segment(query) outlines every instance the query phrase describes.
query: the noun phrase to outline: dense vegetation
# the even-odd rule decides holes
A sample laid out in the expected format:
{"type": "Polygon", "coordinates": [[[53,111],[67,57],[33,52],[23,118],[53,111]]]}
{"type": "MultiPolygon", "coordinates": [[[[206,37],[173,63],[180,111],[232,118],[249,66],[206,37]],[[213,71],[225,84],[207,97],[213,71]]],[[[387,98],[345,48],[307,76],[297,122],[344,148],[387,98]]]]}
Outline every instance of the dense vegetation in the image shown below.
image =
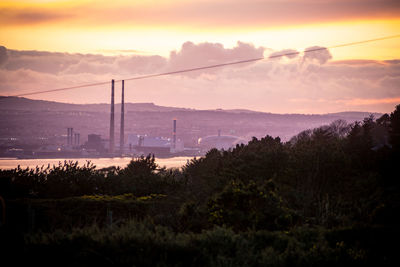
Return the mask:
{"type": "Polygon", "coordinates": [[[397,244],[400,237],[398,214],[400,210],[400,191],[397,165],[400,161],[400,104],[396,110],[377,119],[370,117],[351,125],[343,121],[335,121],[330,125],[302,132],[284,144],[279,138],[267,136],[259,140],[255,138],[246,145],[239,145],[228,151],[210,150],[205,157],[194,159],[180,170],[160,168],[151,156],[134,159],[123,169],[112,167],[98,170],[90,163],[80,167],[76,162],[65,162],[55,166],[0,171],[0,195],[5,199],[6,211],[2,218],[1,234],[6,246],[1,250],[16,261],[52,265],[79,266],[94,265],[145,266],[327,266],[349,265],[392,266],[398,265],[397,244]]]}

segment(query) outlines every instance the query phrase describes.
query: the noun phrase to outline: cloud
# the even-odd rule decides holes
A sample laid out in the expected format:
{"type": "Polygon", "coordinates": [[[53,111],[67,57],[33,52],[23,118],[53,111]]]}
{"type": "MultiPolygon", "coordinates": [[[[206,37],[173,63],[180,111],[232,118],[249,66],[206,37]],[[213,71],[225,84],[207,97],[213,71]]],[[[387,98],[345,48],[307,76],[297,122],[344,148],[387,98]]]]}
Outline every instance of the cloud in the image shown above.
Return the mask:
{"type": "Polygon", "coordinates": [[[26,69],[42,73],[48,73],[60,75],[81,73],[104,74],[119,73],[128,75],[143,74],[148,74],[163,70],[168,60],[160,56],[141,56],[137,55],[127,56],[108,56],[88,54],[79,54],[57,53],[38,51],[20,51],[0,48],[0,58],[1,68],[11,71],[22,69],[26,69]]]}
{"type": "Polygon", "coordinates": [[[62,21],[69,20],[76,18],[72,10],[43,9],[43,8],[17,8],[11,7],[7,8],[0,8],[0,25],[30,25],[46,23],[53,23],[58,21],[62,21]]]}
{"type": "Polygon", "coordinates": [[[116,60],[116,64],[120,70],[125,70],[124,72],[128,74],[132,73],[137,74],[147,74],[154,73],[162,71],[166,67],[167,63],[167,59],[160,56],[127,56],[125,57],[118,57],[116,60]]]}
{"type": "Polygon", "coordinates": [[[98,52],[102,53],[119,54],[148,54],[151,52],[139,50],[133,49],[99,49],[98,52]]]}
{"type": "Polygon", "coordinates": [[[400,97],[395,97],[397,98],[392,98],[374,99],[358,99],[360,98],[355,99],[338,101],[339,102],[345,103],[346,105],[353,106],[360,106],[365,105],[370,106],[368,105],[385,104],[393,104],[400,103],[400,97]]]}
{"type": "Polygon", "coordinates": [[[7,49],[3,46],[0,46],[0,65],[7,61],[8,57],[7,53],[7,49]]]}
{"type": "MultiPolygon", "coordinates": [[[[241,42],[237,42],[237,46],[230,48],[224,48],[223,44],[215,43],[205,43],[195,44],[191,42],[187,42],[182,45],[181,50],[171,52],[168,62],[168,70],[173,71],[190,68],[194,68],[239,61],[251,59],[263,58],[264,48],[262,47],[255,48],[254,45],[241,42]]],[[[206,70],[186,73],[183,75],[196,76],[202,73],[215,73],[219,69],[212,69],[206,70]]],[[[241,64],[237,67],[242,67],[247,64],[241,64]]]]}
{"type": "Polygon", "coordinates": [[[328,49],[323,47],[316,46],[312,46],[305,49],[303,59],[303,61],[314,60],[318,61],[320,65],[321,64],[325,64],[329,59],[332,59],[332,56],[328,49]]]}
{"type": "Polygon", "coordinates": [[[8,50],[9,57],[7,61],[3,64],[2,68],[9,70],[29,69],[34,71],[41,72],[57,74],[68,66],[72,64],[76,64],[79,60],[77,55],[68,56],[68,54],[56,53],[47,53],[32,51],[28,51],[19,53],[18,51],[8,50]]]}
{"type": "Polygon", "coordinates": [[[156,6],[152,1],[141,1],[141,3],[135,3],[131,1],[122,1],[114,0],[111,6],[108,1],[103,1],[75,3],[59,5],[47,4],[36,5],[32,4],[18,5],[7,5],[0,9],[0,25],[31,25],[45,23],[63,22],[84,23],[88,25],[113,25],[117,24],[130,25],[166,26],[177,25],[188,25],[198,27],[220,27],[225,28],[253,26],[264,27],[270,27],[276,25],[304,24],[316,22],[323,22],[339,20],[398,17],[400,10],[400,4],[398,0],[357,0],[337,1],[329,0],[325,1],[305,0],[284,1],[270,0],[261,1],[257,0],[222,0],[218,1],[212,0],[186,1],[158,1],[156,6]]]}
{"type": "MultiPolygon", "coordinates": [[[[329,61],[330,55],[329,50],[323,49],[316,52],[305,54],[289,60],[271,60],[267,59],[248,64],[233,65],[215,69],[125,82],[127,102],[154,102],[161,105],[197,108],[244,108],[271,112],[292,113],[297,112],[322,113],[352,110],[390,112],[400,98],[400,60],[382,61],[361,60],[343,61],[329,61]]],[[[266,49],[240,42],[235,47],[227,48],[217,43],[199,43],[185,42],[179,50],[171,52],[170,57],[129,55],[112,56],[42,52],[38,51],[19,51],[0,48],[0,58],[3,62],[0,66],[0,95],[11,95],[40,90],[44,90],[108,81],[112,79],[119,80],[138,76],[222,63],[252,58],[261,57],[266,49]]],[[[108,102],[110,85],[105,85],[41,95],[31,97],[65,102],[82,103],[108,102]]],[[[271,54],[283,53],[278,51],[271,54]]],[[[117,90],[121,87],[118,83],[117,90]]]]}
{"type": "Polygon", "coordinates": [[[269,58],[276,58],[280,59],[285,57],[289,59],[292,59],[298,57],[299,53],[301,53],[296,50],[292,49],[287,49],[283,50],[271,53],[269,56],[269,58]]]}

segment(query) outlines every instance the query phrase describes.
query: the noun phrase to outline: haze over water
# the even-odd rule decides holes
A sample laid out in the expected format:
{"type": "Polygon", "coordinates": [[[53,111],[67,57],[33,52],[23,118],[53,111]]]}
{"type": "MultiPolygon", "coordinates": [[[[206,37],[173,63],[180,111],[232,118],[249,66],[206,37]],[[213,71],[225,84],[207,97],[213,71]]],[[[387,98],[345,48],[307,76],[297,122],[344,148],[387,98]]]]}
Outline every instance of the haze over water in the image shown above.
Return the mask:
{"type": "MultiPolygon", "coordinates": [[[[4,159],[0,159],[0,169],[13,169],[18,167],[19,164],[21,168],[34,168],[37,166],[41,167],[42,166],[47,167],[48,163],[51,166],[55,165],[58,166],[59,162],[63,163],[65,160],[74,162],[78,161],[80,165],[86,164],[87,161],[89,161],[95,165],[97,169],[105,168],[112,166],[118,166],[124,169],[132,159],[131,157],[116,157],[114,158],[90,158],[68,159],[12,159],[8,158],[4,159]]],[[[168,168],[179,168],[186,164],[188,160],[192,159],[192,157],[174,157],[172,158],[156,158],[156,162],[160,167],[164,166],[168,168]]]]}

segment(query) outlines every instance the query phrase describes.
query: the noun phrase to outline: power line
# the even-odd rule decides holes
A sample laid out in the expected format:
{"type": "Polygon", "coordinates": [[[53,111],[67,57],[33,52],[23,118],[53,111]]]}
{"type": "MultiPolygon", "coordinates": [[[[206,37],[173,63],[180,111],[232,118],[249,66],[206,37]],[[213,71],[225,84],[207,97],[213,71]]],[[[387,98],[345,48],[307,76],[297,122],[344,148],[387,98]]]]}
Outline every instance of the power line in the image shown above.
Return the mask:
{"type": "Polygon", "coordinates": [[[90,87],[100,85],[108,84],[110,83],[108,80],[107,82],[103,82],[95,83],[80,85],[69,87],[60,88],[56,89],[52,89],[40,91],[36,91],[34,92],[21,94],[17,95],[13,95],[12,97],[18,97],[28,95],[40,94],[44,93],[60,91],[75,89],[79,88],[90,87]]]}
{"type": "MultiPolygon", "coordinates": [[[[234,65],[252,62],[268,59],[278,58],[280,57],[297,55],[303,52],[299,51],[294,51],[296,52],[291,52],[269,56],[270,57],[262,57],[219,64],[205,66],[174,71],[138,76],[130,78],[124,79],[125,81],[147,79],[156,77],[172,75],[182,73],[190,72],[207,69],[217,68],[232,65],[234,65]]],[[[386,36],[384,37],[353,42],[341,44],[336,45],[328,47],[319,47],[312,49],[306,49],[303,53],[310,53],[318,51],[343,47],[356,45],[385,40],[399,38],[400,34],[398,35],[386,36]]],[[[62,91],[95,86],[109,84],[109,81],[105,82],[91,83],[68,87],[53,89],[32,92],[19,94],[10,96],[8,97],[19,97],[23,96],[40,94],[52,92],[62,91]]],[[[114,81],[118,82],[123,80],[122,79],[114,81]]]]}

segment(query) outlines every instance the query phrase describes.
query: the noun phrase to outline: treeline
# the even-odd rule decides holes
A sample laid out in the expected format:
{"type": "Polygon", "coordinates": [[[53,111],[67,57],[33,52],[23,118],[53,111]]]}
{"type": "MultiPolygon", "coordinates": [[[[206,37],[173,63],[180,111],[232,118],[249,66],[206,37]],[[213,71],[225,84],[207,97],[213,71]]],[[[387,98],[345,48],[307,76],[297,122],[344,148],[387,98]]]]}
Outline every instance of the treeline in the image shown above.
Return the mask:
{"type": "MultiPolygon", "coordinates": [[[[370,117],[350,125],[343,121],[335,121],[330,125],[302,132],[285,143],[268,135],[260,140],[255,138],[246,145],[239,145],[228,151],[210,150],[205,157],[193,159],[181,169],[168,169],[158,166],[152,156],[133,159],[126,168],[111,167],[97,170],[90,162],[80,167],[77,162],[65,162],[55,166],[0,171],[0,194],[6,201],[6,223],[1,229],[12,229],[13,233],[20,232],[25,241],[20,242],[29,255],[43,245],[46,251],[63,247],[74,250],[69,240],[86,240],[80,245],[87,248],[90,243],[98,254],[114,245],[116,250],[107,256],[110,261],[123,265],[151,265],[151,258],[159,265],[238,265],[305,266],[349,263],[353,264],[390,265],[396,263],[396,255],[390,242],[399,237],[399,226],[400,196],[398,170],[400,155],[400,104],[393,112],[377,119],[370,117]],[[147,239],[139,234],[129,233],[143,226],[151,237],[147,239]],[[204,240],[224,232],[224,239],[207,244],[204,240]],[[134,246],[125,251],[118,242],[134,246]],[[120,252],[127,258],[126,262],[117,260],[120,252]],[[151,248],[163,255],[156,256],[146,250],[151,248]],[[137,253],[139,244],[146,253],[137,253]],[[126,233],[128,239],[120,240],[122,233],[126,233]],[[207,245],[212,245],[215,251],[206,250],[207,245]],[[233,246],[227,253],[226,246],[233,246]],[[237,253],[244,253],[238,259],[237,253]]],[[[94,258],[93,254],[83,255],[73,251],[80,261],[94,258]]]]}

